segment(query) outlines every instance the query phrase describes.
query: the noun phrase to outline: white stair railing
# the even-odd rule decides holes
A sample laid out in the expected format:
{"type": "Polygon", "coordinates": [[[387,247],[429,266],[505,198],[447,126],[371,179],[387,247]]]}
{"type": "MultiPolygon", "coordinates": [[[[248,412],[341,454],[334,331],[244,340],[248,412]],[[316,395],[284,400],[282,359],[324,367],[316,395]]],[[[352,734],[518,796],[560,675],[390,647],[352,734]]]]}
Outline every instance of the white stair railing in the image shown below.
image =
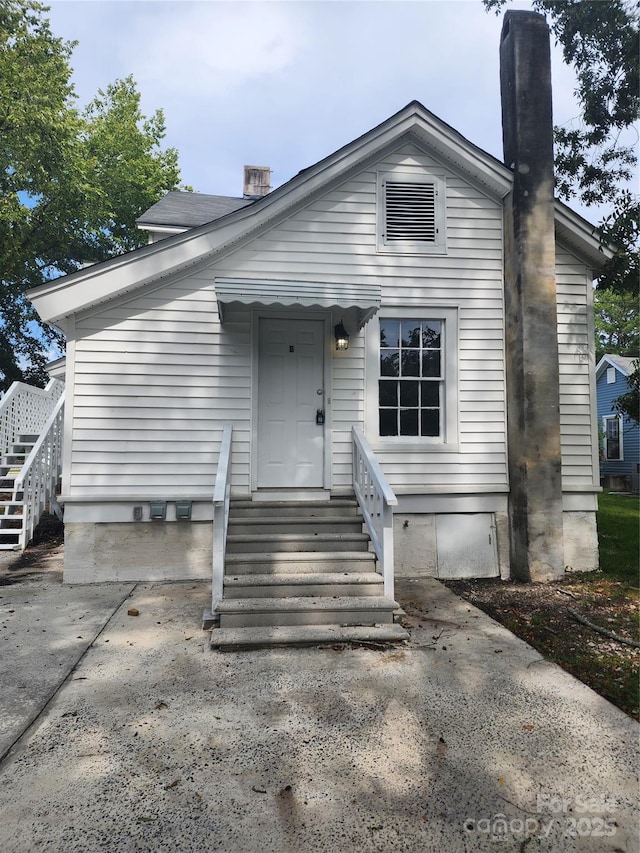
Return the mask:
{"type": "Polygon", "coordinates": [[[62,449],[64,430],[64,394],[61,393],[36,443],[29,454],[15,483],[15,493],[23,492],[23,523],[19,545],[23,551],[33,536],[33,532],[45,509],[49,506],[50,510],[61,517],[56,498],[56,489],[62,470],[62,449]]]}
{"type": "Polygon", "coordinates": [[[385,596],[394,598],[393,506],[397,505],[397,499],[360,427],[352,426],[353,488],[364,518],[365,523],[374,548],[380,572],[383,576],[385,596]]]}
{"type": "Polygon", "coordinates": [[[225,425],[223,430],[213,497],[213,549],[212,572],[212,595],[211,614],[215,614],[215,609],[223,594],[225,556],[229,513],[232,434],[232,425],[225,425]]]}
{"type": "Polygon", "coordinates": [[[64,391],[64,382],[52,378],[44,390],[21,382],[14,382],[0,402],[0,457],[8,454],[20,435],[40,435],[58,399],[64,391]]]}

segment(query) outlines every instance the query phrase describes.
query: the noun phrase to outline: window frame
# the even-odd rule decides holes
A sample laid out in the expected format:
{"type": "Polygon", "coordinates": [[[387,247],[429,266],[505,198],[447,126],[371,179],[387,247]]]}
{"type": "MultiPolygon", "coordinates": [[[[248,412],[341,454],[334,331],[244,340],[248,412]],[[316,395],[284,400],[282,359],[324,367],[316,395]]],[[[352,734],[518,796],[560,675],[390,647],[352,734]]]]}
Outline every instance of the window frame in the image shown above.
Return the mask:
{"type": "Polygon", "coordinates": [[[377,251],[383,253],[409,255],[431,255],[438,254],[443,255],[447,253],[446,234],[446,179],[444,174],[430,173],[422,171],[401,171],[377,172],[377,251]],[[406,184],[429,184],[435,186],[435,198],[434,215],[436,230],[436,237],[435,242],[402,240],[390,241],[386,239],[387,222],[386,207],[386,192],[385,188],[387,183],[406,184]]]}
{"type": "Polygon", "coordinates": [[[443,451],[457,450],[459,438],[458,347],[458,308],[450,306],[425,306],[421,308],[385,308],[367,324],[367,356],[366,433],[375,449],[389,449],[443,451]],[[436,436],[381,436],[379,430],[380,330],[380,320],[405,320],[438,321],[442,323],[441,364],[440,434],[436,436]]]}
{"type": "Polygon", "coordinates": [[[623,431],[623,418],[621,414],[612,414],[610,415],[605,415],[602,420],[603,426],[603,452],[604,460],[608,462],[624,462],[623,431]],[[609,456],[609,445],[607,428],[608,422],[616,422],[618,426],[618,455],[614,457],[609,456]]]}

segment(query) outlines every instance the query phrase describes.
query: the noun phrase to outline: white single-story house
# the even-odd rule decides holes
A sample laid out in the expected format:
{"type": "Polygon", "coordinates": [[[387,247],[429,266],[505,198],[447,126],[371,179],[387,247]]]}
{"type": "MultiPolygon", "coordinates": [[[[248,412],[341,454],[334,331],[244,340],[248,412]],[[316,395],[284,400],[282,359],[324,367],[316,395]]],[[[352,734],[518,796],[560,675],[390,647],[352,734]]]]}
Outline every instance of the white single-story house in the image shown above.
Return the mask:
{"type": "MultiPolygon", "coordinates": [[[[66,533],[65,580],[74,582],[206,577],[211,573],[213,498],[225,426],[231,425],[230,499],[252,503],[339,500],[353,496],[353,430],[364,437],[395,497],[393,517],[396,574],[448,577],[510,576],[515,521],[508,522],[515,470],[524,466],[509,456],[520,430],[508,406],[520,380],[509,381],[513,328],[506,289],[513,263],[508,257],[518,170],[481,150],[416,101],[269,193],[233,199],[172,192],[139,219],[152,241],[145,247],[43,285],[29,294],[41,317],[66,334],[66,414],[62,487],[66,533]]],[[[562,568],[588,569],[597,567],[596,511],[599,482],[591,284],[606,255],[592,226],[564,204],[551,200],[555,276],[552,297],[552,347],[540,338],[538,355],[525,363],[523,376],[534,377],[546,352],[553,354],[561,471],[562,568]]],[[[531,417],[540,406],[525,398],[531,417]]]]}

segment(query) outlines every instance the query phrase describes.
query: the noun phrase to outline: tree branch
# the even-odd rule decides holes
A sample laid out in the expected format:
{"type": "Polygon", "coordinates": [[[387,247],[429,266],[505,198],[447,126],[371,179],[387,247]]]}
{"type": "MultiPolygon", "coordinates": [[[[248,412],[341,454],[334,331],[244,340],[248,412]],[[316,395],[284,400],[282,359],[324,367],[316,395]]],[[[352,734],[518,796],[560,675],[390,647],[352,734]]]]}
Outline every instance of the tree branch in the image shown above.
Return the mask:
{"type": "Polygon", "coordinates": [[[640,643],[620,637],[620,636],[589,621],[570,608],[568,608],[568,612],[574,620],[588,627],[592,630],[617,642],[636,648],[640,648],[640,643]]]}

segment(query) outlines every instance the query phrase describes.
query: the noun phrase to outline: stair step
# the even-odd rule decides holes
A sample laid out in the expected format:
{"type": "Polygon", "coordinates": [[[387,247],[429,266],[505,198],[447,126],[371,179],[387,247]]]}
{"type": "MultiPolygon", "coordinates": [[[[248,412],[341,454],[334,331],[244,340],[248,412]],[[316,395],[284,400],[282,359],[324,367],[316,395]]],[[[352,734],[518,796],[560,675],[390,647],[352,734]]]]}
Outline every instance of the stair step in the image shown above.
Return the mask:
{"type": "Polygon", "coordinates": [[[366,551],[370,540],[367,534],[363,533],[295,534],[283,533],[285,534],[244,534],[227,536],[227,553],[250,552],[290,551],[303,552],[309,551],[358,550],[366,551]]]}
{"type": "Polygon", "coordinates": [[[337,596],[333,597],[246,598],[226,598],[217,603],[216,611],[220,616],[220,627],[255,627],[291,625],[365,625],[393,623],[393,613],[398,607],[396,602],[384,596],[337,596]]]}
{"type": "Polygon", "coordinates": [[[23,517],[20,515],[0,515],[0,533],[8,531],[14,532],[23,530],[23,517]]]}
{"type": "Polygon", "coordinates": [[[17,438],[17,446],[31,445],[35,445],[40,437],[40,434],[19,434],[17,438]]]}
{"type": "Polygon", "coordinates": [[[398,624],[386,624],[363,626],[344,626],[337,624],[311,625],[229,628],[215,628],[211,634],[211,647],[223,651],[264,648],[279,646],[296,646],[344,643],[395,643],[409,640],[409,633],[398,624]]]}
{"type": "Polygon", "coordinates": [[[11,466],[22,465],[26,458],[26,454],[22,453],[13,453],[3,456],[2,466],[11,466]]]}
{"type": "Polygon", "coordinates": [[[374,570],[376,556],[370,551],[316,551],[303,553],[290,552],[250,553],[227,553],[225,562],[227,574],[243,574],[291,573],[313,572],[317,573],[360,571],[374,570]]]}
{"type": "Polygon", "coordinates": [[[362,519],[357,516],[300,516],[296,517],[267,515],[259,517],[255,516],[246,518],[229,517],[228,535],[249,535],[264,536],[264,531],[271,531],[274,535],[282,533],[324,535],[324,533],[362,533],[362,519]]]}
{"type": "Polygon", "coordinates": [[[317,518],[329,516],[338,516],[342,518],[346,515],[360,517],[358,504],[355,500],[347,499],[332,499],[328,501],[241,501],[237,500],[231,501],[230,510],[230,521],[242,518],[258,518],[266,516],[297,518],[317,518]]]}
{"type": "Polygon", "coordinates": [[[261,574],[226,576],[224,582],[224,594],[240,598],[251,597],[287,597],[304,596],[309,597],[332,596],[380,596],[383,583],[382,576],[374,572],[357,573],[350,572],[261,574]]]}

